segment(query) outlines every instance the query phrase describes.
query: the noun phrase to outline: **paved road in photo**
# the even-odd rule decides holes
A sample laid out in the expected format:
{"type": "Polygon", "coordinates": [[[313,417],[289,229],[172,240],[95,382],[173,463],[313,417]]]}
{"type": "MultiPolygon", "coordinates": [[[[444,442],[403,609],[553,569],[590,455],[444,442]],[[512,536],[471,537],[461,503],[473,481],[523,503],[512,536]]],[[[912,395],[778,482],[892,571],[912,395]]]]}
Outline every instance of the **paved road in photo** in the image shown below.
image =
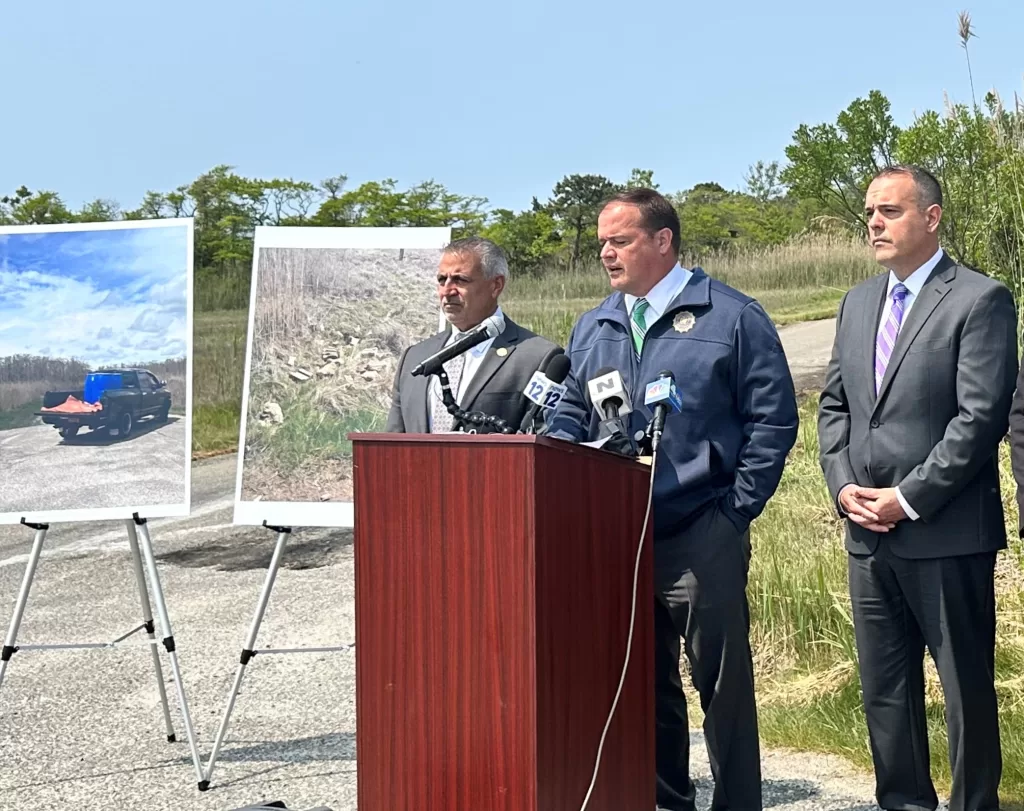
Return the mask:
{"type": "Polygon", "coordinates": [[[0,513],[16,511],[82,509],[180,503],[185,497],[185,419],[172,415],[166,425],[147,419],[139,421],[126,439],[85,430],[74,438],[62,439],[55,428],[45,425],[0,431],[0,513]]]}

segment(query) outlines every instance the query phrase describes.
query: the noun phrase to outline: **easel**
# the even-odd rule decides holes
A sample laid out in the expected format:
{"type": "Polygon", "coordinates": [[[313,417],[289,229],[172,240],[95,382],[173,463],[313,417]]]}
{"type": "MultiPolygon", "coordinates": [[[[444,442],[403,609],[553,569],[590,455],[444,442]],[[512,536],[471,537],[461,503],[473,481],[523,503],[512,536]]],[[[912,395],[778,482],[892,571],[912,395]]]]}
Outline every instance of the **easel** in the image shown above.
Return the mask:
{"type": "Polygon", "coordinates": [[[334,647],[320,647],[285,649],[255,649],[256,640],[270,597],[288,537],[292,531],[291,527],[270,526],[265,519],[262,526],[277,534],[275,548],[267,572],[253,620],[248,633],[230,694],[207,766],[205,775],[199,784],[200,792],[209,789],[213,769],[221,748],[247,665],[252,658],[258,654],[283,654],[345,651],[353,648],[355,643],[334,647]]]}
{"type": "Polygon", "coordinates": [[[9,662],[15,653],[28,650],[95,649],[119,647],[124,641],[142,630],[147,631],[166,728],[168,742],[175,742],[176,738],[171,719],[158,651],[152,610],[143,569],[142,555],[149,575],[163,635],[162,642],[170,657],[171,665],[197,779],[202,780],[200,760],[180,673],[173,636],[153,552],[146,519],[134,513],[133,518],[125,521],[133,567],[139,592],[143,623],[109,643],[85,643],[17,645],[16,641],[49,525],[45,523],[29,523],[23,517],[20,523],[35,531],[34,541],[0,660],[0,687],[9,662]]]}

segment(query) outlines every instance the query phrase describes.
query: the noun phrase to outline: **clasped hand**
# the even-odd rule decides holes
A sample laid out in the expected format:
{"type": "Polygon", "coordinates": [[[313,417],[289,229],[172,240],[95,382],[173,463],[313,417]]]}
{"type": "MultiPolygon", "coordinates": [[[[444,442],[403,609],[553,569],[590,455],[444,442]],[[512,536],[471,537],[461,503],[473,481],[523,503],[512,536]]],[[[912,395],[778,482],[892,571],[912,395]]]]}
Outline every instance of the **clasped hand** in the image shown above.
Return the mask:
{"type": "Polygon", "coordinates": [[[887,532],[895,526],[896,522],[908,517],[897,497],[895,488],[870,488],[857,485],[848,485],[841,491],[839,499],[840,504],[851,520],[867,529],[877,532],[887,532]]]}

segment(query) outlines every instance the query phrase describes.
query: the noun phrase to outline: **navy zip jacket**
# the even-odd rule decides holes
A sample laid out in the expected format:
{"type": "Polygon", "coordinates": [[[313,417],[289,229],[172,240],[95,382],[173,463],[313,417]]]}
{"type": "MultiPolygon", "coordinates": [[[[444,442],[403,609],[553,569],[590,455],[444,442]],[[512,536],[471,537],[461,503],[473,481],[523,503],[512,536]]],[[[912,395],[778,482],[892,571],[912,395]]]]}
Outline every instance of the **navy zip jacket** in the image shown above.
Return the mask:
{"type": "Polygon", "coordinates": [[[648,328],[639,362],[636,358],[623,293],[615,292],[594,309],[583,314],[572,329],[567,352],[573,369],[565,382],[568,391],[548,421],[547,435],[578,442],[596,440],[601,417],[593,410],[586,384],[605,366],[620,372],[633,407],[626,426],[631,436],[650,422],[654,412],[643,403],[646,386],[664,369],[672,371],[682,400],[682,412],[668,415],[658,454],[652,517],[656,539],[683,530],[702,509],[717,499],[724,514],[742,531],[761,513],[779,484],[787,456],[797,437],[798,411],[791,373],[776,328],[757,301],[708,276],[698,267],[663,315],[648,328]]]}

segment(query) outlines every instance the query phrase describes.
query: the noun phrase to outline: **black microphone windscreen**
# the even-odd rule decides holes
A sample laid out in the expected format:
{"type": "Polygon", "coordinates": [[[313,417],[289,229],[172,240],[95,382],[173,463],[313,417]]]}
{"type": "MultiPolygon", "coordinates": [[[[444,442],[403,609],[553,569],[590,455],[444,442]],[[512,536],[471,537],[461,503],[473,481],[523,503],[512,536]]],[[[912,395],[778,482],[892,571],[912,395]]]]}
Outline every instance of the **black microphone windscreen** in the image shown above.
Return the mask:
{"type": "Polygon", "coordinates": [[[658,373],[658,377],[666,377],[674,381],[674,375],[671,371],[667,370],[663,370],[658,373]]]}
{"type": "Polygon", "coordinates": [[[547,367],[545,374],[551,382],[558,384],[562,383],[568,375],[571,364],[570,359],[564,354],[556,354],[550,361],[547,367]]]}

